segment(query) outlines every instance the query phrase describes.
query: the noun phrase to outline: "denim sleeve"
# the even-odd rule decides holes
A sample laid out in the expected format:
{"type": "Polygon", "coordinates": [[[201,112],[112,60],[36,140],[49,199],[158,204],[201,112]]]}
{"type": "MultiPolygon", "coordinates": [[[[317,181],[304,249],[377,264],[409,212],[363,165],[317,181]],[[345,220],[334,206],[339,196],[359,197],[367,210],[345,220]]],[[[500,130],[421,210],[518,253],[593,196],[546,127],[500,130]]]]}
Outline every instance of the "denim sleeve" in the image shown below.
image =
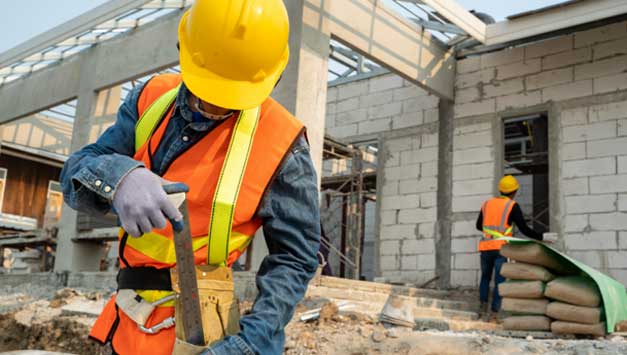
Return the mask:
{"type": "Polygon", "coordinates": [[[309,152],[309,147],[304,137],[300,137],[281,168],[280,172],[264,199],[262,207],[257,215],[263,219],[263,231],[268,246],[269,254],[263,261],[257,274],[256,281],[259,292],[250,314],[242,317],[240,323],[242,330],[237,336],[228,337],[208,350],[206,354],[216,355],[231,354],[282,354],[285,339],[284,328],[292,318],[296,304],[302,300],[309,282],[314,275],[318,265],[317,255],[320,241],[320,223],[317,178],[309,152]]]}
{"type": "Polygon", "coordinates": [[[72,208],[87,212],[104,214],[110,210],[112,197],[120,181],[127,173],[144,164],[133,159],[134,152],[135,126],[138,115],[136,103],[142,88],[136,86],[128,95],[118,112],[115,124],[110,127],[98,138],[97,142],[86,146],[71,155],[64,165],[60,178],[65,201],[72,208]]]}

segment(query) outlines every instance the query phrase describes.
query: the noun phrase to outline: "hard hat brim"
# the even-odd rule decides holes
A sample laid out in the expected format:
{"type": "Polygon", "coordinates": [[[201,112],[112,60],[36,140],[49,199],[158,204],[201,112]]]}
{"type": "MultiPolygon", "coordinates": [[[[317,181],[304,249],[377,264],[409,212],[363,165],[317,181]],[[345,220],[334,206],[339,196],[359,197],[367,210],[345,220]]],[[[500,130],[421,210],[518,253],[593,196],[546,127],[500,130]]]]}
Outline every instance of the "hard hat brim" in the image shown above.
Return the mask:
{"type": "Polygon", "coordinates": [[[179,44],[180,48],[179,53],[181,72],[183,81],[189,90],[200,99],[208,103],[224,108],[236,110],[242,110],[254,108],[260,106],[270,95],[283,71],[287,65],[289,57],[289,49],[287,46],[282,59],[275,72],[269,74],[265,79],[258,82],[244,81],[238,81],[222,77],[203,67],[198,66],[193,60],[189,48],[181,34],[181,30],[189,13],[188,12],[183,15],[179,27],[179,44]]]}

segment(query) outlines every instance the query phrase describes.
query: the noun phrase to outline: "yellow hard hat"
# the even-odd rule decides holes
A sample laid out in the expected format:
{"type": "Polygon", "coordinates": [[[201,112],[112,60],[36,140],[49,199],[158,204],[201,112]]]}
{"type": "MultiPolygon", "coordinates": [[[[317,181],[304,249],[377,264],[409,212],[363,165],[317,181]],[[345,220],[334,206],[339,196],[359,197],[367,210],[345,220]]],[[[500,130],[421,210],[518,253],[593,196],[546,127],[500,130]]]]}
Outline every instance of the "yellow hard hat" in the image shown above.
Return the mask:
{"type": "Polygon", "coordinates": [[[196,0],[189,10],[182,16],[178,32],[180,52],[180,64],[183,81],[192,93],[204,101],[220,107],[239,110],[248,109],[259,106],[270,94],[287,64],[289,56],[288,40],[289,32],[289,23],[287,11],[282,0],[196,0]]]}
{"type": "Polygon", "coordinates": [[[499,186],[499,190],[500,192],[505,194],[509,194],[518,190],[519,188],[519,183],[516,178],[511,175],[508,175],[503,177],[500,181],[499,186]]]}

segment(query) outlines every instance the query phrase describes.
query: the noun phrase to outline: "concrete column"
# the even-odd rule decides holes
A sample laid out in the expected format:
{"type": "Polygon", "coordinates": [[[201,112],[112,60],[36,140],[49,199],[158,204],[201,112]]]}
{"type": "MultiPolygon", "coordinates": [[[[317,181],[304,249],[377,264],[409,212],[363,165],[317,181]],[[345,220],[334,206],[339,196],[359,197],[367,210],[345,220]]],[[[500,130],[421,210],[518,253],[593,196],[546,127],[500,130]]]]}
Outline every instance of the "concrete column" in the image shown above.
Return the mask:
{"type": "Polygon", "coordinates": [[[325,128],[326,101],[327,87],[327,73],[330,37],[327,24],[322,15],[322,9],[328,1],[317,1],[318,5],[313,4],[313,0],[285,0],[290,20],[290,37],[289,42],[290,52],[290,60],[281,80],[274,92],[273,96],[302,122],[307,126],[307,135],[311,148],[311,154],[320,181],[322,170],[322,152],[325,128]]]}
{"type": "Polygon", "coordinates": [[[452,202],[453,154],[454,108],[454,102],[449,100],[441,99],[439,103],[439,141],[438,164],[437,219],[435,241],[436,245],[435,252],[437,284],[439,288],[446,288],[450,287],[451,269],[452,202]]]}
{"type": "MultiPolygon", "coordinates": [[[[103,255],[104,251],[100,244],[88,242],[75,242],[71,240],[77,236],[77,219],[78,213],[67,205],[64,205],[57,238],[57,246],[55,264],[55,271],[99,271],[100,261],[103,255]]],[[[96,106],[97,92],[94,87],[95,77],[95,65],[96,59],[92,53],[83,58],[81,65],[80,88],[79,95],[77,99],[77,106],[72,135],[71,152],[75,152],[88,143],[91,121],[96,106]]]]}

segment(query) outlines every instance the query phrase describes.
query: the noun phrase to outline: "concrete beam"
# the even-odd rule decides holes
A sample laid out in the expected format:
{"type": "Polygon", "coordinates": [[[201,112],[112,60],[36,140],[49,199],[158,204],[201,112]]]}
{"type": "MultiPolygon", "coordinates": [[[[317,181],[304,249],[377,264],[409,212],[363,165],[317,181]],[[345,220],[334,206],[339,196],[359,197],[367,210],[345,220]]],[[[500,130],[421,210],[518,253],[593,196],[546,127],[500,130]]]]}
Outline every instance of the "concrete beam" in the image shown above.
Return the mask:
{"type": "Polygon", "coordinates": [[[405,19],[376,0],[337,0],[329,2],[310,0],[308,4],[309,9],[317,13],[319,18],[318,23],[323,23],[326,19],[331,35],[335,38],[359,52],[439,97],[452,100],[454,87],[455,60],[451,52],[447,49],[420,26],[405,19]]]}

